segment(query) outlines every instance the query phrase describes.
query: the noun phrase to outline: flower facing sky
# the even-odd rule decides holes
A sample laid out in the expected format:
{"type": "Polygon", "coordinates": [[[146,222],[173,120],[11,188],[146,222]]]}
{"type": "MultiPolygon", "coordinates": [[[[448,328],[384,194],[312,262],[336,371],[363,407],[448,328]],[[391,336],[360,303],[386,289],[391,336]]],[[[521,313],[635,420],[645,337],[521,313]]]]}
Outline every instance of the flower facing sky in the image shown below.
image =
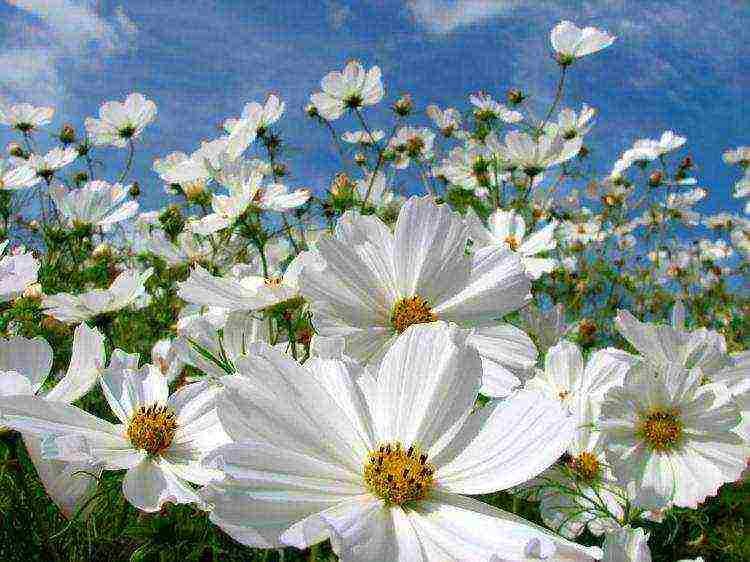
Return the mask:
{"type": "Polygon", "coordinates": [[[99,146],[109,145],[122,148],[134,139],[139,137],[147,125],[153,121],[157,112],[156,104],[139,93],[130,93],[123,102],[111,101],[107,102],[99,108],[99,119],[88,117],[85,121],[85,127],[92,144],[99,146]]]}
{"type": "Polygon", "coordinates": [[[316,245],[316,253],[322,260],[318,266],[314,262],[303,268],[299,283],[302,296],[310,303],[315,328],[322,336],[340,336],[346,340],[346,354],[364,362],[377,363],[400,334],[413,324],[447,320],[474,329],[469,340],[479,351],[484,363],[485,377],[484,394],[503,396],[520,383],[517,375],[522,375],[535,363],[536,349],[528,336],[513,326],[499,322],[502,316],[520,308],[528,301],[530,283],[520,259],[515,253],[496,247],[482,248],[471,256],[465,252],[470,227],[445,205],[437,205],[431,197],[412,197],[401,208],[393,233],[376,217],[347,212],[339,221],[334,236],[322,236],[316,245]]]}
{"type": "Polygon", "coordinates": [[[572,424],[560,406],[533,393],[521,392],[470,415],[482,378],[480,357],[466,342],[467,332],[442,322],[410,328],[387,353],[375,377],[352,368],[341,356],[314,357],[303,366],[265,344],[256,344],[248,355],[238,361],[238,375],[226,377],[226,388],[216,403],[220,419],[234,443],[220,447],[206,458],[205,464],[221,469],[227,476],[203,489],[202,496],[211,508],[211,520],[241,543],[268,549],[286,545],[305,548],[328,539],[342,562],[395,560],[407,562],[486,560],[499,553],[514,560],[528,560],[538,548],[570,560],[590,560],[599,550],[575,545],[465,495],[486,493],[516,485],[541,471],[561,454],[572,434],[572,424]]]}
{"type": "Polygon", "coordinates": [[[335,120],[342,116],[346,110],[354,110],[379,103],[385,95],[379,66],[375,66],[366,71],[360,62],[355,60],[349,62],[341,72],[333,71],[327,74],[321,81],[322,92],[318,92],[311,95],[311,102],[321,116],[328,120],[335,120]]]}
{"type": "Polygon", "coordinates": [[[42,457],[48,460],[86,462],[111,470],[127,469],[122,486],[124,496],[137,508],[149,512],[159,511],[164,503],[200,503],[200,499],[188,482],[204,484],[219,476],[217,472],[203,467],[200,461],[210,450],[228,441],[219,422],[213,402],[221,387],[212,382],[201,382],[185,386],[170,396],[166,379],[157,366],[145,365],[138,370],[138,356],[115,350],[111,365],[102,375],[100,381],[106,400],[120,423],[114,424],[94,416],[76,407],[35,397],[17,396],[0,400],[0,410],[6,423],[15,429],[42,438],[42,457]]]}

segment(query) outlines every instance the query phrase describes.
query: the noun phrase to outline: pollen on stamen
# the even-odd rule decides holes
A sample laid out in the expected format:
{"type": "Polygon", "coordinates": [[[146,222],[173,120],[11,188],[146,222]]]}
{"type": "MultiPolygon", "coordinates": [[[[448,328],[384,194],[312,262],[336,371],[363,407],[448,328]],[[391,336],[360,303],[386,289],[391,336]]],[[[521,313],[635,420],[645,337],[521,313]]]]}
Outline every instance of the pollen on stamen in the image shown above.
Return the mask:
{"type": "Polygon", "coordinates": [[[400,442],[381,444],[378,449],[370,453],[369,460],[364,469],[364,479],[367,486],[372,493],[383,499],[390,505],[401,505],[406,502],[420,500],[424,498],[432,487],[435,467],[427,462],[428,456],[417,447],[413,445],[405,450],[400,442]]]}
{"type": "Polygon", "coordinates": [[[646,441],[649,446],[658,451],[666,451],[678,446],[682,437],[683,425],[679,418],[679,413],[673,410],[662,410],[656,409],[643,416],[637,431],[637,435],[646,441]]]}
{"type": "Polygon", "coordinates": [[[399,333],[403,332],[410,326],[414,324],[427,323],[433,322],[437,320],[437,315],[433,313],[427,302],[416,294],[415,296],[401,299],[394,306],[391,316],[391,323],[395,331],[399,333]]]}
{"type": "Polygon", "coordinates": [[[174,411],[166,405],[151,404],[147,406],[139,406],[132,416],[127,429],[127,435],[134,448],[144,450],[153,455],[158,454],[167,449],[172,443],[177,428],[177,424],[174,411]]]}

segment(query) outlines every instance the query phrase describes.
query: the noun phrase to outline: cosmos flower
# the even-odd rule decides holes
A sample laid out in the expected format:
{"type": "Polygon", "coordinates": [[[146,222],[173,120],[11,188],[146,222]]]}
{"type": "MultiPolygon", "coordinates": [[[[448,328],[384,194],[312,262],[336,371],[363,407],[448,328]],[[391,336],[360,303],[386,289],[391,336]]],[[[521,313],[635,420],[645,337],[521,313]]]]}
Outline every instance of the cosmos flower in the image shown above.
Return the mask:
{"type": "Polygon", "coordinates": [[[50,123],[55,111],[53,107],[36,107],[27,103],[23,103],[12,105],[0,105],[0,123],[16,129],[24,133],[34,130],[42,126],[50,123]]]}
{"type": "Polygon", "coordinates": [[[750,449],[734,430],[740,422],[740,412],[723,384],[702,384],[700,369],[687,370],[677,362],[665,370],[658,370],[646,361],[635,364],[622,387],[614,387],[608,392],[602,405],[600,426],[608,463],[621,485],[634,491],[633,503],[640,507],[657,509],[672,505],[694,508],[707,497],[715,495],[720,485],[737,480],[743,472],[750,449]]]}
{"type": "Polygon", "coordinates": [[[204,488],[201,495],[212,507],[210,519],[241,543],[267,549],[286,545],[305,548],[330,538],[333,549],[342,561],[399,560],[406,562],[485,560],[498,553],[516,560],[530,559],[529,550],[535,547],[575,560],[588,560],[599,551],[576,545],[466,496],[507,488],[531,477],[553,462],[571,436],[572,425],[558,405],[525,391],[470,416],[481,382],[481,362],[475,350],[465,342],[468,333],[442,322],[410,328],[387,353],[375,377],[353,369],[343,357],[316,357],[303,365],[260,343],[238,362],[238,375],[226,377],[226,389],[216,404],[220,419],[234,443],[220,447],[206,458],[205,465],[221,469],[227,477],[204,488]]]}
{"type": "Polygon", "coordinates": [[[321,116],[328,120],[335,120],[342,116],[346,110],[352,110],[377,104],[381,101],[384,95],[384,90],[381,78],[381,71],[379,67],[375,66],[366,71],[357,60],[348,62],[343,71],[333,71],[327,74],[321,81],[322,92],[318,92],[311,95],[311,102],[321,116]]]}
{"type": "Polygon", "coordinates": [[[37,281],[37,275],[40,268],[40,264],[30,252],[14,253],[2,256],[9,243],[8,239],[0,244],[0,303],[6,302],[15,298],[22,294],[25,288],[37,281]]]}
{"type": "Polygon", "coordinates": [[[146,294],[145,283],[154,272],[151,268],[142,273],[134,270],[126,270],[119,274],[107,290],[97,289],[76,295],[68,293],[59,293],[43,297],[42,306],[44,312],[62,322],[69,323],[79,323],[103,314],[116,311],[132,304],[146,294]]]}
{"type": "Polygon", "coordinates": [[[401,209],[393,233],[376,217],[347,212],[339,221],[334,236],[322,236],[317,242],[315,252],[321,259],[320,266],[314,263],[303,268],[299,282],[301,292],[313,310],[313,324],[320,335],[345,337],[347,355],[366,363],[377,363],[400,334],[413,324],[433,322],[438,319],[455,322],[474,329],[469,341],[478,348],[484,362],[485,376],[483,393],[502,397],[520,382],[519,378],[535,363],[536,351],[528,336],[513,326],[497,322],[502,316],[520,308],[527,302],[530,283],[516,254],[497,247],[482,248],[469,257],[465,251],[469,230],[468,225],[444,205],[437,205],[431,197],[411,197],[401,209]]]}
{"type": "Polygon", "coordinates": [[[577,59],[595,53],[611,45],[616,38],[605,31],[592,27],[580,28],[570,21],[560,21],[553,29],[550,35],[552,46],[557,55],[558,62],[565,66],[572,64],[577,59]]]}
{"type": "Polygon", "coordinates": [[[138,202],[133,200],[125,201],[128,196],[128,189],[118,183],[113,184],[100,180],[88,181],[82,188],[70,190],[62,184],[51,188],[50,192],[59,212],[65,219],[68,225],[72,227],[87,225],[94,227],[101,227],[105,232],[110,230],[113,225],[132,217],[138,212],[139,206],[138,202]]]}
{"type": "MultiPolygon", "coordinates": [[[[0,399],[17,396],[27,396],[38,395],[45,400],[65,404],[70,404],[85,395],[95,385],[105,361],[104,337],[98,330],[89,328],[86,324],[80,324],[74,332],[71,360],[65,376],[47,393],[41,390],[51,371],[53,355],[52,347],[42,338],[29,339],[20,337],[0,341],[0,399]]],[[[87,462],[70,462],[46,460],[42,457],[42,445],[39,439],[25,432],[23,438],[32,461],[47,492],[55,503],[67,517],[72,516],[81,503],[96,487],[96,481],[82,474],[83,471],[95,474],[99,472],[95,465],[87,462]]],[[[0,406],[0,432],[4,408],[0,406]]]]}
{"type": "Polygon", "coordinates": [[[124,102],[114,101],[106,102],[99,108],[99,119],[88,117],[85,121],[85,127],[92,144],[99,146],[109,145],[122,148],[141,135],[146,126],[154,120],[157,110],[155,103],[139,93],[132,93],[125,98],[124,102]]]}
{"type": "Polygon", "coordinates": [[[488,246],[498,246],[516,252],[521,256],[525,270],[532,279],[538,279],[545,273],[551,272],[557,263],[554,259],[548,258],[534,257],[539,253],[550,251],[556,247],[554,232],[557,224],[554,220],[536,232],[527,237],[525,222],[522,216],[514,210],[506,211],[498,208],[489,216],[486,227],[473,211],[467,214],[467,221],[470,227],[470,238],[478,249],[488,246]]]}
{"type": "Polygon", "coordinates": [[[159,511],[165,502],[202,504],[200,498],[188,482],[203,485],[221,475],[201,465],[202,458],[214,448],[229,441],[217,417],[214,401],[222,387],[210,380],[185,386],[170,396],[166,379],[157,367],[145,365],[138,370],[138,357],[115,349],[110,367],[101,375],[100,382],[105,397],[119,423],[112,423],[96,417],[76,407],[35,397],[15,396],[11,399],[0,399],[3,421],[19,431],[32,434],[42,440],[42,456],[47,460],[85,462],[101,466],[106,470],[126,470],[122,488],[125,498],[138,509],[149,512],[159,511]]]}
{"type": "Polygon", "coordinates": [[[6,160],[0,159],[0,192],[4,189],[10,190],[21,189],[34,186],[42,179],[37,173],[36,169],[25,162],[22,164],[14,166],[6,160]]]}

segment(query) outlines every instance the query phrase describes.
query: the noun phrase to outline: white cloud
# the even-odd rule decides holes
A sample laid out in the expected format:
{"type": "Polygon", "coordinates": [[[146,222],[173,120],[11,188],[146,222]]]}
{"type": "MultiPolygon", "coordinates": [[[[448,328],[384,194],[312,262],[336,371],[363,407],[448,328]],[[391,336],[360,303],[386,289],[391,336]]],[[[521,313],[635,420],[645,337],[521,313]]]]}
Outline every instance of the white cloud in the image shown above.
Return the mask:
{"type": "Polygon", "coordinates": [[[0,91],[0,101],[25,101],[58,105],[67,95],[64,76],[58,71],[58,63],[63,60],[73,63],[74,67],[94,66],[100,63],[104,58],[120,54],[134,47],[137,28],[121,6],[108,16],[102,16],[87,0],[7,0],[10,5],[18,9],[18,13],[13,16],[13,34],[6,37],[0,46],[0,71],[4,77],[4,83],[0,91]]]}
{"type": "Polygon", "coordinates": [[[406,5],[418,22],[424,26],[430,31],[443,34],[448,33],[459,27],[474,24],[490,18],[508,13],[520,5],[529,4],[528,0],[407,0],[406,5]]]}

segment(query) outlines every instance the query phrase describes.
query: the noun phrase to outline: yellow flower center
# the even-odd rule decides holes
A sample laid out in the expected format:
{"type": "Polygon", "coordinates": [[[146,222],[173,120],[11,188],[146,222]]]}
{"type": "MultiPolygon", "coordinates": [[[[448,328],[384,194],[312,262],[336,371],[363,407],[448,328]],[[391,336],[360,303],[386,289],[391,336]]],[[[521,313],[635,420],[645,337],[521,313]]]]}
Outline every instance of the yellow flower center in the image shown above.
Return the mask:
{"type": "Polygon", "coordinates": [[[177,426],[174,412],[168,406],[152,404],[148,406],[139,406],[130,421],[127,430],[127,435],[132,445],[137,449],[142,449],[153,455],[160,453],[169,447],[173,440],[177,426]]]}
{"type": "Polygon", "coordinates": [[[369,460],[364,469],[364,477],[366,485],[372,493],[383,499],[390,505],[401,505],[406,502],[420,500],[424,498],[433,484],[434,466],[427,462],[427,454],[422,452],[417,446],[411,446],[405,450],[399,442],[382,444],[377,450],[370,453],[369,460]]]}
{"type": "Polygon", "coordinates": [[[511,235],[511,236],[506,237],[504,241],[508,244],[509,248],[513,251],[517,251],[520,245],[519,241],[516,237],[511,235]]]}
{"type": "Polygon", "coordinates": [[[568,464],[570,468],[575,474],[583,480],[592,481],[600,474],[600,463],[594,454],[584,451],[578,456],[570,460],[568,464]]]}
{"type": "Polygon", "coordinates": [[[414,324],[427,323],[433,322],[437,320],[437,315],[433,313],[427,302],[416,294],[415,296],[401,299],[394,306],[391,316],[391,323],[395,331],[399,333],[403,332],[410,326],[414,324]]]}
{"type": "Polygon", "coordinates": [[[658,451],[666,451],[678,445],[682,436],[683,425],[679,419],[677,411],[659,410],[654,410],[643,418],[636,434],[642,438],[654,449],[658,451]]]}

